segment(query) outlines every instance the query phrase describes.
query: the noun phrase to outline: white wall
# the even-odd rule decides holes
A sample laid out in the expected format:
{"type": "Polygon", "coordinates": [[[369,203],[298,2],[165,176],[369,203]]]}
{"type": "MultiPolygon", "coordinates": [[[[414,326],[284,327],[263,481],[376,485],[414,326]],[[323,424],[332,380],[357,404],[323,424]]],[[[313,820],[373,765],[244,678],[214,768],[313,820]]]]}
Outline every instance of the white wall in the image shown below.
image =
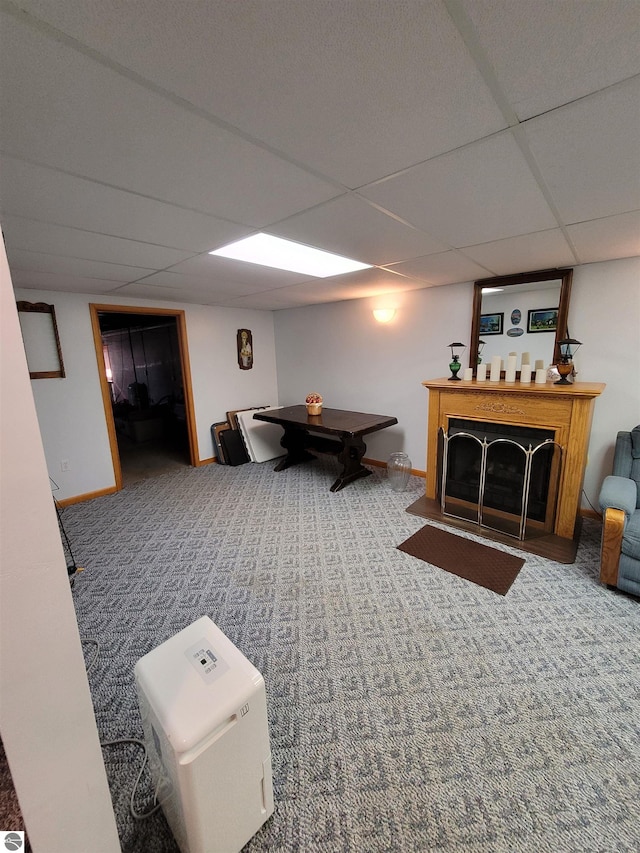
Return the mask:
{"type": "Polygon", "coordinates": [[[576,267],[574,273],[569,318],[570,334],[583,343],[576,356],[577,381],[598,381],[606,383],[606,389],[595,405],[588,461],[584,485],[586,496],[596,508],[600,486],[604,476],[611,473],[616,431],[631,429],[640,423],[640,257],[576,267]]]}
{"type": "Polygon", "coordinates": [[[0,374],[0,457],[3,463],[0,490],[0,627],[1,633],[0,656],[0,730],[30,841],[35,852],[64,851],[75,853],[120,851],[120,846],[97,731],[66,568],[47,472],[4,247],[0,240],[1,343],[0,374]]]}
{"type": "MultiPolygon", "coordinates": [[[[280,402],[285,405],[302,402],[308,391],[322,393],[328,406],[395,415],[399,421],[398,427],[369,436],[367,456],[384,461],[392,450],[406,450],[415,468],[426,469],[427,393],[420,382],[448,375],[449,350],[446,345],[453,340],[468,342],[471,322],[472,283],[465,284],[416,291],[397,298],[398,314],[391,325],[378,325],[370,313],[383,299],[367,299],[275,312],[276,345],[280,402]]],[[[595,507],[602,478],[610,472],[616,432],[640,424],[640,259],[635,258],[575,267],[569,315],[570,334],[584,343],[575,359],[580,381],[606,382],[608,388],[596,402],[584,491],[595,507]],[[619,355],[623,348],[626,359],[622,366],[619,355]]],[[[465,366],[468,362],[468,351],[460,359],[465,366]]],[[[505,345],[505,354],[515,346],[505,345]]]]}
{"type": "Polygon", "coordinates": [[[55,307],[66,376],[62,379],[31,380],[42,434],[49,474],[59,487],[55,497],[60,500],[109,488],[115,483],[88,307],[90,303],[180,309],[185,311],[196,421],[199,461],[214,457],[210,430],[211,423],[225,419],[228,410],[257,405],[275,404],[278,396],[276,371],[273,320],[271,312],[230,309],[131,299],[20,289],[14,294],[18,300],[51,302],[55,307]],[[254,367],[250,370],[240,370],[237,363],[236,336],[238,328],[251,328],[254,348],[254,367]],[[69,461],[69,472],[62,472],[60,463],[64,459],[69,461]]]}
{"type": "MultiPolygon", "coordinates": [[[[314,391],[321,393],[326,406],[398,417],[398,425],[366,437],[367,457],[385,462],[392,451],[403,450],[410,456],[413,468],[425,471],[428,392],[421,384],[426,379],[449,375],[448,366],[451,359],[448,343],[468,340],[471,321],[472,285],[465,284],[433,288],[401,294],[395,297],[370,298],[275,312],[276,345],[280,404],[287,405],[302,403],[307,393],[314,391]],[[380,325],[372,315],[372,309],[388,305],[398,308],[392,323],[380,325]]],[[[466,364],[466,351],[461,360],[466,364]]]]}
{"type": "MultiPolygon", "coordinates": [[[[16,297],[55,303],[67,375],[66,380],[36,380],[32,381],[50,474],[61,487],[58,498],[90,493],[114,485],[88,312],[88,302],[182,308],[186,311],[200,460],[213,456],[209,425],[225,418],[226,410],[275,402],[286,405],[302,402],[309,391],[322,392],[328,406],[395,415],[399,425],[368,437],[367,456],[384,462],[392,450],[406,450],[415,469],[425,470],[428,393],[420,384],[425,380],[448,375],[451,340],[468,341],[471,321],[472,282],[383,297],[362,299],[274,312],[235,310],[23,290],[16,297]],[[252,328],[255,354],[254,369],[242,372],[237,366],[235,340],[237,328],[252,328]],[[390,303],[397,309],[396,318],[386,326],[374,321],[372,310],[390,303]],[[71,461],[69,474],[59,471],[62,457],[71,461]]],[[[596,403],[585,488],[589,501],[596,506],[601,481],[610,470],[616,431],[636,426],[640,419],[640,259],[636,258],[575,267],[569,316],[571,335],[584,342],[575,359],[581,381],[604,381],[608,387],[596,403]],[[625,364],[620,367],[620,346],[625,351],[625,364]]],[[[463,365],[468,364],[468,351],[461,356],[463,365]]]]}

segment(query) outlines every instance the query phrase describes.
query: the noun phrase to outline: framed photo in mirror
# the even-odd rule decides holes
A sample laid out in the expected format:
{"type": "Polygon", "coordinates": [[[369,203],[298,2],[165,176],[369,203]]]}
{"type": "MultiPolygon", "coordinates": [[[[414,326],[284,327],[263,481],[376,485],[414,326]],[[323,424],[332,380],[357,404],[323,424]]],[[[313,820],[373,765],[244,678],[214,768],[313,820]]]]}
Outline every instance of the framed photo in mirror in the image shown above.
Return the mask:
{"type": "Polygon", "coordinates": [[[558,319],[558,308],[546,308],[544,309],[534,309],[528,311],[528,324],[527,328],[529,333],[548,332],[556,332],[558,319]]]}
{"type": "Polygon", "coordinates": [[[480,322],[479,333],[484,336],[491,335],[499,335],[503,334],[504,312],[480,315],[480,322]]]}

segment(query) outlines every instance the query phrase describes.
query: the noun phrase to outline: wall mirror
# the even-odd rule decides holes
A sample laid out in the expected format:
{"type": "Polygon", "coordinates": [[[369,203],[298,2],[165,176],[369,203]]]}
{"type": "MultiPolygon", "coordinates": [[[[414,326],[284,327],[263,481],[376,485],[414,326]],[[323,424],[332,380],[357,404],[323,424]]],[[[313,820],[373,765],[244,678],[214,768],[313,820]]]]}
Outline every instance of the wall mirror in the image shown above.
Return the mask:
{"type": "Polygon", "coordinates": [[[23,301],[17,301],[17,307],[30,378],[34,379],[53,378],[64,378],[65,374],[54,306],[42,302],[34,303],[23,301]]]}
{"type": "Polygon", "coordinates": [[[524,352],[529,353],[532,367],[541,359],[545,366],[556,363],[561,358],[558,342],[567,336],[568,313],[573,269],[567,268],[537,271],[480,280],[474,283],[473,309],[469,355],[469,366],[475,369],[478,363],[478,355],[480,347],[482,363],[490,364],[492,356],[499,355],[506,361],[509,352],[516,352],[519,356],[524,352]]]}

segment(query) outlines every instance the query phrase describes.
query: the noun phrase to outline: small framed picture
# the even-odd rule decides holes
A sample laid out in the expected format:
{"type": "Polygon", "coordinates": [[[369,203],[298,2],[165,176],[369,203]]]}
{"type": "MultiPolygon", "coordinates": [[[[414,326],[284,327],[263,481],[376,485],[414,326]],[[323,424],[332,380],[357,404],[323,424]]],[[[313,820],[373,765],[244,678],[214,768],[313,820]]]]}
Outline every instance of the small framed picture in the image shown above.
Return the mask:
{"type": "Polygon", "coordinates": [[[238,364],[241,370],[250,370],[253,366],[253,344],[251,331],[247,329],[239,329],[237,332],[237,346],[238,364]]]}
{"type": "Polygon", "coordinates": [[[491,335],[499,335],[503,334],[503,327],[504,313],[494,313],[490,314],[481,314],[480,319],[480,335],[484,336],[491,335]]]}
{"type": "Polygon", "coordinates": [[[534,309],[528,311],[528,324],[527,328],[529,333],[548,332],[555,332],[557,328],[558,308],[548,308],[544,309],[534,309]]]}

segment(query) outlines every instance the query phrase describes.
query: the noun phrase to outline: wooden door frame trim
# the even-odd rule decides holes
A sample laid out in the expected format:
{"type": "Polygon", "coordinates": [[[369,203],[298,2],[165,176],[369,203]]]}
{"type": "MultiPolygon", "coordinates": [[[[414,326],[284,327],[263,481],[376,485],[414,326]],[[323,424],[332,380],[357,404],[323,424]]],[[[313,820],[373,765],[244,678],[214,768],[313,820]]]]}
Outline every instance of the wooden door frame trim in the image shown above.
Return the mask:
{"type": "Polygon", "coordinates": [[[109,386],[106,376],[104,365],[102,337],[98,312],[109,313],[127,313],[154,316],[175,317],[181,362],[181,367],[189,448],[190,464],[195,467],[200,467],[199,453],[193,397],[191,372],[188,348],[185,310],[122,305],[89,303],[92,329],[106,423],[114,472],[116,490],[122,490],[122,473],[109,386]]]}

